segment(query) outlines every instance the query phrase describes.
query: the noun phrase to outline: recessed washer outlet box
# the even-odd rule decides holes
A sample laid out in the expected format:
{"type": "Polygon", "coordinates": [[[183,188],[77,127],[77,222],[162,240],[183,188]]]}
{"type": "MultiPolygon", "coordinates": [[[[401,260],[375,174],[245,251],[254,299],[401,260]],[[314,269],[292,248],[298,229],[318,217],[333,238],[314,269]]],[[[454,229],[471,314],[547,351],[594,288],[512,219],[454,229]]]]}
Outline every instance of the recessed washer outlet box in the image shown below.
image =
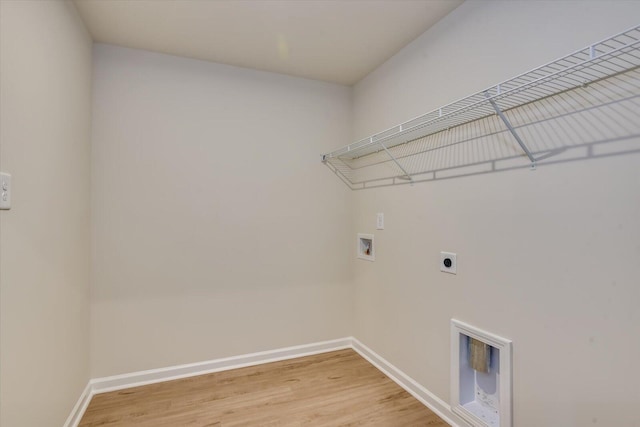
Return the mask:
{"type": "Polygon", "coordinates": [[[464,419],[473,427],[513,427],[512,418],[512,344],[509,340],[452,318],[451,323],[451,410],[464,419]]]}
{"type": "Polygon", "coordinates": [[[453,274],[457,274],[457,257],[455,253],[447,252],[440,252],[440,270],[443,272],[453,274]]]}
{"type": "Polygon", "coordinates": [[[375,261],[375,248],[374,235],[370,234],[365,234],[359,233],[357,236],[357,258],[366,260],[371,261],[375,261]]]}

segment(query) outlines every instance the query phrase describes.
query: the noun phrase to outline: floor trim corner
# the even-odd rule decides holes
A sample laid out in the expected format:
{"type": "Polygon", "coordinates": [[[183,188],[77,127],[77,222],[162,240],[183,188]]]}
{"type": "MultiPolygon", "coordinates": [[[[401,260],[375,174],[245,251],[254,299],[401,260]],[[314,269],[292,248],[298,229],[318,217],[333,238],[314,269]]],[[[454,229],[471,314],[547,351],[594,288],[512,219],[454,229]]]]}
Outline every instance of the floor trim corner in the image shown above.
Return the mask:
{"type": "Polygon", "coordinates": [[[91,387],[91,381],[89,381],[80,396],[73,408],[63,427],[77,427],[79,424],[90,402],[93,395],[91,387]]]}
{"type": "Polygon", "coordinates": [[[352,338],[352,348],[370,363],[427,407],[446,422],[453,427],[468,427],[469,425],[461,418],[452,411],[450,405],[441,399],[382,357],[361,342],[357,338],[352,338]]]}
{"type": "Polygon", "coordinates": [[[284,348],[189,364],[179,365],[106,377],[91,379],[85,388],[63,427],[77,427],[94,395],[134,387],[206,374],[290,359],[350,348],[356,352],[445,421],[453,427],[468,427],[468,424],[452,411],[449,405],[354,337],[344,338],[284,348]]]}

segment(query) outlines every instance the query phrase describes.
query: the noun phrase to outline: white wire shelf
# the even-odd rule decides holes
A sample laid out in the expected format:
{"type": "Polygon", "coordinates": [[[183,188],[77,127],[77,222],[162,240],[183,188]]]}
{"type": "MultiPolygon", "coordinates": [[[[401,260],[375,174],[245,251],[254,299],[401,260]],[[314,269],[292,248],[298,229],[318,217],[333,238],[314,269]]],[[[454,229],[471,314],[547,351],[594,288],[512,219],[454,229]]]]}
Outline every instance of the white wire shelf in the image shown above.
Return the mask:
{"type": "MultiPolygon", "coordinates": [[[[523,128],[536,123],[536,119],[522,120],[523,109],[530,116],[541,115],[530,108],[540,103],[545,110],[545,121],[560,117],[560,113],[554,114],[549,106],[550,99],[563,104],[552,108],[565,114],[578,113],[591,115],[594,108],[609,108],[610,104],[620,102],[626,118],[631,114],[631,122],[640,122],[640,108],[637,104],[640,58],[640,25],[628,30],[525,73],[334,151],[323,155],[321,159],[353,189],[357,189],[414,182],[417,176],[439,171],[423,156],[435,150],[471,140],[486,139],[487,135],[500,135],[503,141],[507,135],[520,146],[520,153],[510,152],[505,158],[527,156],[533,168],[549,151],[530,147],[531,141],[520,136],[523,128]],[[443,135],[457,129],[456,137],[443,135]],[[608,86],[604,84],[605,79],[611,81],[608,86]],[[569,103],[573,110],[565,108],[569,103]],[[419,162],[413,156],[421,156],[419,162]]],[[[632,136],[636,129],[628,129],[632,136]]]]}

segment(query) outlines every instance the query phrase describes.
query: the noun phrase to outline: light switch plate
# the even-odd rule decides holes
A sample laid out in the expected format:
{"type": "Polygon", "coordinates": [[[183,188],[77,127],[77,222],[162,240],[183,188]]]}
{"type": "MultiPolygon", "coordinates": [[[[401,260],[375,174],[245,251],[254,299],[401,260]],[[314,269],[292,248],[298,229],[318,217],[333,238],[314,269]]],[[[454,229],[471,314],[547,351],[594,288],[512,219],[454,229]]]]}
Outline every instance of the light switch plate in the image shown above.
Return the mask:
{"type": "Polygon", "coordinates": [[[6,173],[0,173],[0,209],[7,210],[11,208],[11,175],[6,173]]]}
{"type": "Polygon", "coordinates": [[[377,213],[376,224],[376,229],[379,230],[383,230],[384,228],[384,213],[377,213]]]}
{"type": "Polygon", "coordinates": [[[453,274],[457,274],[457,257],[455,253],[445,252],[440,252],[440,271],[447,273],[453,274]]]}

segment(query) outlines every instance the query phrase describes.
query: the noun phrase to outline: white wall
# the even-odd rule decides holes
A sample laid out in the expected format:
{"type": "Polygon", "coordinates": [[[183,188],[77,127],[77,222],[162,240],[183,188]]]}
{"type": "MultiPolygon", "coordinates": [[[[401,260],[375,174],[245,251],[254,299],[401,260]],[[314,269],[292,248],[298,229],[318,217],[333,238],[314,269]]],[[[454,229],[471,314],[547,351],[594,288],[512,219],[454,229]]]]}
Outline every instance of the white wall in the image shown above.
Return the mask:
{"type": "Polygon", "coordinates": [[[262,72],[105,45],[94,46],[94,88],[92,154],[92,204],[93,254],[91,323],[92,377],[102,376],[204,360],[342,337],[352,334],[352,194],[320,161],[320,153],[349,142],[351,117],[350,88],[262,72]]]}
{"type": "Polygon", "coordinates": [[[91,69],[91,40],[72,4],[60,1],[1,1],[0,9],[0,169],[13,175],[13,208],[9,211],[0,211],[0,425],[8,427],[61,426],[89,380],[89,272],[90,230],[89,225],[91,69]]]}
{"type": "MultiPolygon", "coordinates": [[[[449,320],[454,317],[514,340],[514,425],[521,427],[602,425],[607,426],[640,426],[637,408],[640,397],[640,373],[635,367],[640,357],[639,325],[640,278],[640,157],[636,154],[538,168],[536,172],[521,170],[405,186],[355,192],[356,231],[376,233],[376,261],[356,263],[356,336],[444,400],[449,401],[449,320]],[[454,276],[438,272],[439,251],[458,252],[458,274],[454,276]],[[375,212],[385,212],[386,230],[375,231],[375,212]]],[[[587,1],[468,1],[354,87],[354,139],[361,138],[465,96],[637,24],[640,2],[587,1]]]]}
{"type": "Polygon", "coordinates": [[[89,335],[92,377],[197,361],[339,337],[353,334],[444,399],[448,401],[449,319],[455,317],[514,340],[515,425],[524,426],[640,425],[632,411],[640,399],[638,315],[640,258],[639,156],[623,156],[466,178],[352,193],[318,161],[320,154],[509,77],[637,23],[639,2],[506,2],[468,1],[356,86],[352,102],[350,88],[99,44],[94,51],[93,104],[90,108],[91,41],[71,5],[63,2],[1,1],[1,86],[0,169],[14,174],[13,210],[0,213],[0,424],[10,426],[61,425],[89,377],[89,335]],[[355,263],[355,300],[352,275],[355,231],[376,233],[376,261],[355,263]],[[442,275],[436,268],[440,249],[459,253],[459,275],[442,275]],[[93,258],[90,332],[87,288],[90,252],[93,258]],[[375,212],[385,212],[386,230],[374,231],[375,212]],[[94,119],[91,158],[88,143],[92,110],[94,119]],[[89,250],[89,185],[93,242],[89,250]]]}

